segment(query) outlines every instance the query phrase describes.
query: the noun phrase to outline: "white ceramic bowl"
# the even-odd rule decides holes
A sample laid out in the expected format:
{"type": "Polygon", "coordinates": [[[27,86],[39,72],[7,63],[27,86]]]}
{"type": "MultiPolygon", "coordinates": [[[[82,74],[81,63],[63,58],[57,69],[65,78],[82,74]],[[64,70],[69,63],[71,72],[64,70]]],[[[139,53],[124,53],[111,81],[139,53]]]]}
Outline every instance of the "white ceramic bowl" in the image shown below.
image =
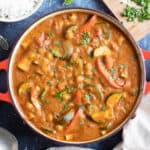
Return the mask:
{"type": "Polygon", "coordinates": [[[8,23],[13,22],[17,22],[25,19],[29,17],[37,11],[42,4],[43,2],[43,0],[39,0],[39,1],[35,7],[34,7],[32,11],[29,11],[31,12],[25,15],[15,19],[16,18],[11,19],[7,18],[1,18],[0,16],[0,22],[7,22],[8,23]]]}

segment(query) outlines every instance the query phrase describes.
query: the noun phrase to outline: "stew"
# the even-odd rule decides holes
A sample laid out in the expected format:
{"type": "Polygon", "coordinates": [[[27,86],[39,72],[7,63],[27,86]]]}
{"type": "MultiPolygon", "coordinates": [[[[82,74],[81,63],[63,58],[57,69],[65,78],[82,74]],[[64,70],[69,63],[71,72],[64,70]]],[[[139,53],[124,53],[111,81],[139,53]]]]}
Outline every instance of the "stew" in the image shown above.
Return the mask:
{"type": "Polygon", "coordinates": [[[135,103],[138,95],[140,74],[138,69],[139,65],[135,53],[131,44],[122,32],[113,25],[96,15],[85,13],[71,12],[48,18],[33,28],[28,35],[26,35],[17,51],[17,53],[13,67],[13,87],[15,95],[25,115],[32,123],[37,128],[50,137],[64,141],[86,141],[97,138],[106,134],[118,126],[128,115],[135,103]]]}

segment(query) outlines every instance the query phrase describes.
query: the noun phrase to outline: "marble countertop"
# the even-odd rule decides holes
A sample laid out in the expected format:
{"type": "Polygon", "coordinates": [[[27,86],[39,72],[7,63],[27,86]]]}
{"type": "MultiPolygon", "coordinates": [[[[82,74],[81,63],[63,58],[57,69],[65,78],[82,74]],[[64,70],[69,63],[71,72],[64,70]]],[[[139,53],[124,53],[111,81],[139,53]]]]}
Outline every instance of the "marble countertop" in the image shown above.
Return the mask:
{"type": "MultiPolygon", "coordinates": [[[[44,15],[55,10],[56,10],[68,7],[77,7],[90,8],[99,10],[103,11],[108,14],[112,15],[111,13],[102,2],[101,0],[74,0],[73,4],[70,6],[66,6],[63,4],[63,0],[44,0],[43,4],[42,5],[38,11],[33,15],[27,19],[19,22],[13,23],[4,23],[0,22],[0,34],[7,38],[10,45],[10,48],[8,52],[3,52],[5,51],[0,50],[0,60],[5,59],[9,54],[11,50],[13,45],[24,30],[28,27],[39,18],[44,15]]],[[[0,126],[4,127],[10,131],[15,135],[18,140],[19,144],[19,150],[43,150],[49,147],[56,146],[60,146],[64,144],[59,144],[44,138],[39,135],[29,128],[22,120],[12,105],[4,103],[5,102],[0,102],[0,126]]],[[[111,150],[115,145],[121,141],[121,131],[109,138],[101,142],[97,142],[90,144],[80,145],[83,147],[87,147],[94,148],[98,150],[111,150]]],[[[147,50],[150,50],[150,34],[149,34],[139,41],[138,42],[139,46],[147,50]]],[[[2,71],[0,73],[0,91],[5,91],[7,90],[6,81],[6,72],[2,71]]],[[[150,61],[146,61],[147,79],[150,80],[150,61]]]]}

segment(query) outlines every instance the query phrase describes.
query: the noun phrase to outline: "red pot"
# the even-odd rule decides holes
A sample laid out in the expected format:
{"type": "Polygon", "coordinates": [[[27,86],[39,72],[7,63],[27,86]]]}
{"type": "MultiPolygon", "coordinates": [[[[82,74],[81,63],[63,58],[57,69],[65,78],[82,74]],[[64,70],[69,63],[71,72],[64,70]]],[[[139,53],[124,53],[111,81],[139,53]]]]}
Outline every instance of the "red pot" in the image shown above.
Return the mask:
{"type": "Polygon", "coordinates": [[[10,90],[5,93],[0,93],[0,99],[3,101],[13,104],[17,110],[20,115],[26,123],[38,133],[48,138],[49,139],[54,140],[59,142],[75,144],[79,144],[86,143],[103,140],[104,139],[109,136],[113,134],[122,128],[122,127],[128,120],[132,118],[137,107],[140,102],[141,99],[143,94],[146,93],[150,92],[150,83],[146,82],[145,80],[146,76],[144,62],[146,59],[150,59],[150,52],[149,52],[145,50],[140,50],[136,44],[136,43],[132,37],[129,33],[118,21],[113,18],[109,16],[104,13],[98,11],[87,9],[69,9],[65,10],[62,10],[54,12],[43,17],[36,22],[28,28],[22,36],[21,36],[13,50],[12,55],[8,58],[5,60],[0,62],[0,69],[3,69],[7,71],[8,73],[8,89],[10,90]],[[71,142],[61,141],[47,136],[38,129],[32,125],[32,123],[28,121],[24,114],[21,110],[17,101],[14,97],[11,88],[11,79],[10,75],[12,70],[12,63],[15,54],[17,50],[17,48],[19,44],[23,38],[33,27],[37,25],[41,22],[49,17],[59,14],[67,12],[73,12],[71,11],[85,12],[95,14],[106,20],[111,23],[118,28],[124,33],[127,38],[131,43],[134,49],[136,54],[137,54],[137,58],[139,62],[139,68],[141,72],[140,85],[140,90],[139,95],[135,104],[135,105],[132,110],[126,118],[120,125],[110,132],[104,136],[93,140],[81,142],[71,142]]]}

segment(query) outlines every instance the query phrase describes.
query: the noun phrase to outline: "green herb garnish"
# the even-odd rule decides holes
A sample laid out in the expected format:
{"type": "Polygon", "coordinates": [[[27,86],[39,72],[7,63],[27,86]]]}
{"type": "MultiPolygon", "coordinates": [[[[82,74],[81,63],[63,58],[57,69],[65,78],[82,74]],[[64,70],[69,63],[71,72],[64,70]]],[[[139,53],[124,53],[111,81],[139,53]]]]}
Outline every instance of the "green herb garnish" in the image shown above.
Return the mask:
{"type": "Polygon", "coordinates": [[[56,92],[57,93],[53,96],[56,98],[60,98],[59,99],[63,97],[63,93],[60,91],[56,92]]]}
{"type": "Polygon", "coordinates": [[[74,87],[70,86],[68,88],[67,86],[65,90],[67,93],[71,93],[74,89],[74,87]]]}
{"type": "Polygon", "coordinates": [[[119,68],[123,69],[127,68],[127,65],[125,64],[121,64],[120,63],[119,68]]]}
{"type": "Polygon", "coordinates": [[[84,97],[88,100],[91,100],[92,96],[92,94],[90,94],[86,93],[85,95],[84,93],[84,97]]]}
{"type": "Polygon", "coordinates": [[[71,5],[73,1],[74,0],[64,0],[64,4],[67,5],[71,5]]]}
{"type": "Polygon", "coordinates": [[[71,93],[74,89],[74,87],[70,86],[67,87],[61,91],[55,92],[57,93],[53,96],[56,98],[63,98],[63,96],[64,92],[71,93]]]}
{"type": "Polygon", "coordinates": [[[64,64],[65,69],[66,67],[70,67],[73,66],[73,62],[71,61],[66,64],[64,64]]]}
{"type": "Polygon", "coordinates": [[[68,103],[64,104],[64,105],[62,109],[62,111],[64,111],[68,109],[68,103]]]}
{"type": "Polygon", "coordinates": [[[111,76],[114,76],[116,72],[115,68],[111,67],[113,68],[110,68],[109,72],[113,75],[111,76]]]}
{"type": "Polygon", "coordinates": [[[145,20],[149,20],[150,18],[150,1],[148,0],[132,0],[134,3],[140,6],[140,8],[137,8],[130,6],[127,5],[125,9],[123,10],[122,15],[123,17],[127,17],[127,20],[130,21],[130,22],[135,20],[136,19],[141,22],[145,20]]]}
{"type": "Polygon", "coordinates": [[[59,46],[60,45],[59,41],[56,40],[52,43],[56,46],[59,46]]]}
{"type": "Polygon", "coordinates": [[[44,87],[41,92],[39,98],[40,96],[40,98],[42,101],[45,96],[46,94],[46,89],[44,87]]]}
{"type": "Polygon", "coordinates": [[[51,80],[48,80],[47,83],[50,87],[51,85],[51,80]]]}
{"type": "Polygon", "coordinates": [[[53,29],[51,29],[49,33],[48,31],[48,36],[51,37],[54,35],[55,30],[53,29]]]}
{"type": "Polygon", "coordinates": [[[81,44],[84,45],[88,44],[91,40],[89,36],[88,32],[83,32],[81,36],[82,36],[82,39],[81,44]]]}

